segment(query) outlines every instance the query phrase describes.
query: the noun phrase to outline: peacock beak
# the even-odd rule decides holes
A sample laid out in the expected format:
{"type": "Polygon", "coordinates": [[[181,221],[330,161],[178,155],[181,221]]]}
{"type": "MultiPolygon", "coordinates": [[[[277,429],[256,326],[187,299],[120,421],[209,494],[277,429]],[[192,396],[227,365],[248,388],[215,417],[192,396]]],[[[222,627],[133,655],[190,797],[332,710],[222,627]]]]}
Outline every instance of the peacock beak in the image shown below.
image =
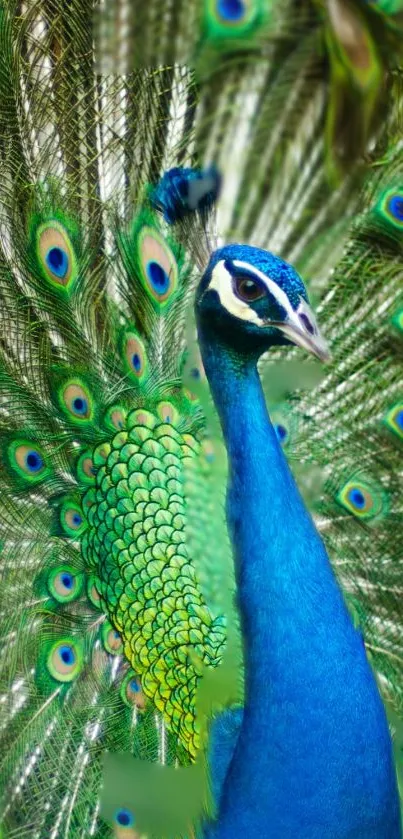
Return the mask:
{"type": "Polygon", "coordinates": [[[289,312],[287,318],[282,322],[278,322],[271,324],[281,330],[291,342],[299,346],[319,359],[324,362],[329,361],[331,357],[330,351],[327,343],[320,331],[317,324],[315,316],[311,308],[305,301],[301,301],[300,305],[296,311],[289,312]]]}
{"type": "Polygon", "coordinates": [[[325,362],[330,360],[331,356],[327,342],[319,332],[317,334],[313,335],[308,334],[301,329],[297,328],[293,325],[282,324],[278,324],[278,328],[288,337],[290,341],[304,349],[322,361],[325,362]]]}

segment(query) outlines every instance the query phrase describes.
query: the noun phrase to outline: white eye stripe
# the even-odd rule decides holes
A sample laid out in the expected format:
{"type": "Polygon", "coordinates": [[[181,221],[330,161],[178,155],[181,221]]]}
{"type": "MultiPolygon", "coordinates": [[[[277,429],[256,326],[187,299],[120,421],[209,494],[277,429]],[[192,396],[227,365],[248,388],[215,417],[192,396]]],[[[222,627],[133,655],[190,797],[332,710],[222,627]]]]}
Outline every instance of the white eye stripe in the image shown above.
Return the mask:
{"type": "Polygon", "coordinates": [[[248,263],[238,260],[234,260],[233,264],[235,267],[245,271],[249,274],[253,275],[266,287],[269,292],[291,318],[295,311],[293,310],[287,295],[278,285],[278,284],[258,269],[248,263]]]}
{"type": "Polygon", "coordinates": [[[233,290],[232,283],[232,275],[226,268],[223,259],[213,269],[209,287],[217,292],[222,306],[231,314],[239,319],[255,323],[255,324],[263,327],[264,323],[257,314],[248,304],[237,297],[233,290]]]}
{"type": "Polygon", "coordinates": [[[213,269],[210,282],[208,288],[216,291],[219,297],[221,305],[232,315],[241,320],[250,322],[259,327],[275,327],[284,333],[291,342],[302,347],[322,360],[329,360],[330,356],[327,344],[319,332],[314,314],[306,300],[301,296],[296,312],[292,307],[286,293],[271,279],[250,264],[239,260],[234,260],[232,264],[238,269],[257,279],[275,299],[285,312],[287,316],[279,322],[260,318],[252,306],[238,297],[234,291],[232,273],[225,267],[225,263],[222,259],[213,269]]]}
{"type": "MultiPolygon", "coordinates": [[[[217,291],[221,304],[226,308],[229,313],[238,318],[247,321],[252,322],[259,326],[265,326],[267,322],[257,316],[258,315],[249,304],[239,299],[234,292],[232,285],[232,275],[227,269],[222,259],[213,269],[211,278],[209,288],[217,291]]],[[[263,273],[248,263],[238,260],[233,260],[234,267],[244,271],[249,275],[255,276],[257,280],[265,286],[268,291],[286,312],[288,317],[291,321],[295,322],[296,318],[295,313],[285,292],[272,280],[263,273]]]]}

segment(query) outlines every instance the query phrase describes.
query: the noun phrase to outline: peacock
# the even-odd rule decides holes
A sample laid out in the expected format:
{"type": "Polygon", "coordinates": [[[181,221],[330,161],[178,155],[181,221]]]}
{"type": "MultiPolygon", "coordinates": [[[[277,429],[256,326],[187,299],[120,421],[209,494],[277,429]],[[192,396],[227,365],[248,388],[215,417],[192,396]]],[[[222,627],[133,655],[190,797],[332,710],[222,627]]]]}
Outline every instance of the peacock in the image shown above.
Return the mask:
{"type": "Polygon", "coordinates": [[[401,133],[403,4],[398,0],[199,0],[117,0],[36,0],[30,3],[0,2],[0,478],[1,657],[0,680],[1,771],[1,838],[226,839],[237,836],[314,839],[400,839],[399,791],[403,793],[403,566],[398,535],[402,521],[403,165],[401,133]]]}

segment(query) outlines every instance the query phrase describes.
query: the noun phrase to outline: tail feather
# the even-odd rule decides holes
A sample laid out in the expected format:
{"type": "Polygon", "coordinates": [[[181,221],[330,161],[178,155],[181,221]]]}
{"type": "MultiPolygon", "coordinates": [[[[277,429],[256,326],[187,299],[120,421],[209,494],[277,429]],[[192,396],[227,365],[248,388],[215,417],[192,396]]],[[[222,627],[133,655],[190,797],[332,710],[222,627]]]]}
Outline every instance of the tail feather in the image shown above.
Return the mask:
{"type": "MultiPolygon", "coordinates": [[[[365,208],[358,219],[334,273],[330,289],[321,302],[321,316],[333,353],[332,365],[320,383],[304,393],[303,376],[301,380],[302,393],[293,393],[289,402],[297,428],[292,435],[292,456],[300,463],[318,468],[322,475],[322,494],[312,506],[357,623],[361,627],[369,653],[387,700],[401,711],[403,690],[400,649],[402,642],[400,595],[401,560],[395,534],[401,524],[403,511],[399,491],[401,475],[401,378],[402,344],[391,323],[398,306],[401,283],[401,221],[393,208],[399,208],[401,189],[392,186],[400,181],[395,162],[374,177],[366,198],[362,195],[365,208]]],[[[285,445],[292,433],[285,419],[285,445]]],[[[301,487],[306,478],[301,470],[301,487]]]]}

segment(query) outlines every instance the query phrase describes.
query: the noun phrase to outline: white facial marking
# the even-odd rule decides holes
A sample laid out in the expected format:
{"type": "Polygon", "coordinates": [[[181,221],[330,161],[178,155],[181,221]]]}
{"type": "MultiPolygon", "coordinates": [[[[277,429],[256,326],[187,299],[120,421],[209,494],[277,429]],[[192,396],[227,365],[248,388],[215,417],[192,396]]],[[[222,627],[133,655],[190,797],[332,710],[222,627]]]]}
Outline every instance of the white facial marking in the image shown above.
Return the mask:
{"type": "MultiPolygon", "coordinates": [[[[233,260],[233,265],[237,268],[245,271],[248,275],[257,279],[286,312],[286,318],[280,323],[272,322],[272,325],[280,329],[292,342],[300,346],[324,359],[330,357],[326,342],[320,334],[317,325],[315,317],[309,305],[301,298],[297,311],[294,311],[286,294],[274,281],[249,263],[238,260],[233,260]],[[313,332],[307,326],[306,320],[300,318],[301,314],[305,315],[313,332]]],[[[271,322],[260,318],[254,309],[246,302],[241,300],[233,290],[232,275],[225,267],[225,263],[222,259],[213,269],[209,288],[216,290],[222,305],[231,315],[260,327],[269,327],[271,322]]]]}
{"type": "Polygon", "coordinates": [[[232,274],[225,268],[225,264],[222,259],[213,269],[211,278],[209,288],[216,290],[222,305],[230,314],[242,320],[252,322],[262,327],[265,323],[259,318],[257,314],[248,304],[237,297],[233,290],[232,283],[232,274]]]}
{"type": "MultiPolygon", "coordinates": [[[[267,321],[261,319],[249,304],[239,299],[233,290],[231,273],[225,268],[224,261],[220,261],[213,270],[209,288],[217,290],[221,304],[226,308],[228,312],[238,318],[252,322],[261,327],[267,326],[267,321]]],[[[254,277],[265,286],[271,295],[287,313],[287,321],[300,327],[299,321],[286,294],[277,284],[261,271],[248,263],[238,260],[233,260],[233,266],[254,277]]]]}
{"type": "Polygon", "coordinates": [[[295,314],[287,295],[279,286],[278,284],[258,269],[245,262],[238,260],[233,260],[234,267],[244,270],[248,273],[252,273],[267,289],[272,296],[287,313],[287,314],[290,319],[295,314]]]}

